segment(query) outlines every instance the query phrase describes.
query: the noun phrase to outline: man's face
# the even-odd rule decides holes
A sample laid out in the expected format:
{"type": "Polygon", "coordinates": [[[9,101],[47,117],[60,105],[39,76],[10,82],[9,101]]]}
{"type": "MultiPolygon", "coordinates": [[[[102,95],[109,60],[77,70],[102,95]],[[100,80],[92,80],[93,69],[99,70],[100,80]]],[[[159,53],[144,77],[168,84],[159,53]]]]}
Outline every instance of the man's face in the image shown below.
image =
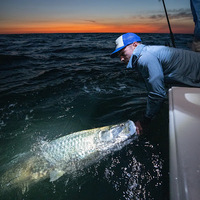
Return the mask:
{"type": "Polygon", "coordinates": [[[131,44],[125,47],[125,48],[121,50],[118,56],[120,57],[121,62],[125,62],[123,63],[128,64],[129,61],[132,55],[135,48],[133,44],[131,44]]]}

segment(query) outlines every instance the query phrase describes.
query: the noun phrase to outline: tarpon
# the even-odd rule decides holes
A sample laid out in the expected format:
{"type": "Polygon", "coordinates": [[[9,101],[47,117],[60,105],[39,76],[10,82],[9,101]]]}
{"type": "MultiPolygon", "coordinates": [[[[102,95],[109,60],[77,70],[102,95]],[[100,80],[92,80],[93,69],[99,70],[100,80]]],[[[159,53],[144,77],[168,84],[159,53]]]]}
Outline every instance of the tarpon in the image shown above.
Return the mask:
{"type": "Polygon", "coordinates": [[[49,178],[51,182],[56,180],[66,173],[70,174],[75,171],[80,170],[98,161],[106,155],[112,152],[119,150],[132,141],[134,135],[137,137],[135,125],[132,121],[128,120],[127,122],[115,125],[98,128],[76,132],[59,138],[50,142],[42,142],[37,149],[38,150],[31,151],[20,157],[20,161],[16,163],[1,176],[0,181],[1,190],[5,190],[13,188],[21,188],[23,193],[27,191],[30,185],[39,181],[49,178]]]}

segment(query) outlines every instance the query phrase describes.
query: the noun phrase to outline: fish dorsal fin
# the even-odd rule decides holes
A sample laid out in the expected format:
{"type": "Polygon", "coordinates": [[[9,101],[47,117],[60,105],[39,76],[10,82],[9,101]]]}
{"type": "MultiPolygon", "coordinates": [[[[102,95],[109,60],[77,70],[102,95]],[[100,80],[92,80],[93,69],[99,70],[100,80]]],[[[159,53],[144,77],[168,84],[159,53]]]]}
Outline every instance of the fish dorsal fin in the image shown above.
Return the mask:
{"type": "Polygon", "coordinates": [[[56,169],[50,172],[50,182],[52,182],[60,178],[65,172],[62,170],[56,169]]]}

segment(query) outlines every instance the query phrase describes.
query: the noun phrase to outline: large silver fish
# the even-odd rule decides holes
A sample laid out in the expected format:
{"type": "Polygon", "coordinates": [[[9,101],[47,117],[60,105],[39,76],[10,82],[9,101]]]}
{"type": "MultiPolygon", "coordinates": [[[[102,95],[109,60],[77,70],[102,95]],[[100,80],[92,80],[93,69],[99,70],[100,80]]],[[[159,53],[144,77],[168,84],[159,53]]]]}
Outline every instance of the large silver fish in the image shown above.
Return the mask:
{"type": "Polygon", "coordinates": [[[135,126],[132,121],[128,120],[127,122],[111,126],[107,126],[100,128],[98,128],[76,132],[57,139],[50,142],[44,142],[39,146],[37,150],[28,153],[22,156],[22,158],[3,174],[0,180],[1,189],[4,190],[20,187],[22,189],[22,193],[26,192],[31,184],[32,184],[49,177],[50,181],[54,181],[61,177],[64,173],[71,173],[75,171],[80,170],[98,161],[106,155],[114,151],[120,150],[123,147],[132,141],[133,135],[137,135],[135,126]]]}

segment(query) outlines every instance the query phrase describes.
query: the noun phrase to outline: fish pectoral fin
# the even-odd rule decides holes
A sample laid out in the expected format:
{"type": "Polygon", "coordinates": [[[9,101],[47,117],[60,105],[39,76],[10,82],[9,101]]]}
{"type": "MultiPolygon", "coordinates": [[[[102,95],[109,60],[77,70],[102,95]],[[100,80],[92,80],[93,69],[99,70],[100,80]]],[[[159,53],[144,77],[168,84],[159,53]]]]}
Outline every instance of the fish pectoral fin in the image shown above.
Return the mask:
{"type": "Polygon", "coordinates": [[[51,171],[50,174],[50,182],[52,182],[60,178],[65,172],[62,170],[54,169],[56,170],[51,171]]]}
{"type": "Polygon", "coordinates": [[[21,185],[21,189],[23,195],[24,194],[29,191],[29,187],[28,183],[25,183],[21,185]]]}

